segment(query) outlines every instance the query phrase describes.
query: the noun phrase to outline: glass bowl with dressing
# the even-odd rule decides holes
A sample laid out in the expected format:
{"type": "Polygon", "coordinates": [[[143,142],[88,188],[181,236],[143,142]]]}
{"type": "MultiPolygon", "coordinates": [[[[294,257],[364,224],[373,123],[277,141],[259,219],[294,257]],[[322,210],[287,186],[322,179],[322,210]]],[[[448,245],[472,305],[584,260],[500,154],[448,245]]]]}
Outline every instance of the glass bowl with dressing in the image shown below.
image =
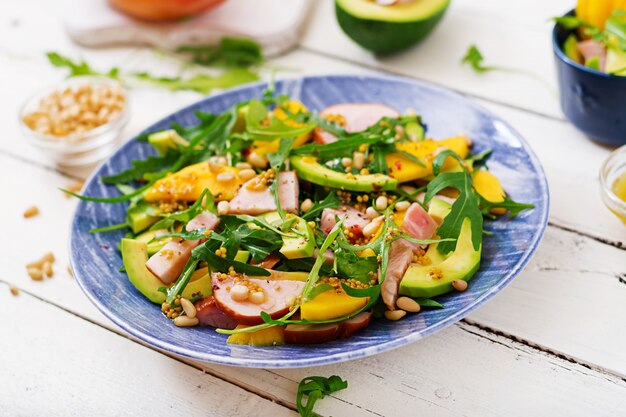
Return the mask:
{"type": "Polygon", "coordinates": [[[626,224],[626,144],[612,152],[601,167],[600,174],[602,199],[605,205],[618,217],[626,224]]]}

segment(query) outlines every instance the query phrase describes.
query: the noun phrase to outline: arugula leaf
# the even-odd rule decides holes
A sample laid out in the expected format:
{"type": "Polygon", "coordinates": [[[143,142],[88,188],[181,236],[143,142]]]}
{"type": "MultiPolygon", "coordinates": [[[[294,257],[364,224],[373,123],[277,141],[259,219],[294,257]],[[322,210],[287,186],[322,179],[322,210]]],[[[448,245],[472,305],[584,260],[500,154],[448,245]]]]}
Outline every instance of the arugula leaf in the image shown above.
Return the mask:
{"type": "Polygon", "coordinates": [[[150,173],[157,171],[170,166],[179,158],[180,153],[175,150],[171,149],[163,156],[157,156],[151,155],[143,160],[133,160],[131,163],[132,167],[115,175],[105,176],[101,176],[101,181],[107,184],[114,184],[127,183],[136,180],[144,179],[144,175],[150,173]]]}
{"type": "Polygon", "coordinates": [[[336,261],[338,275],[343,278],[350,279],[355,279],[365,283],[369,284],[371,279],[368,274],[371,272],[376,272],[378,268],[377,256],[361,257],[354,252],[339,247],[334,253],[334,257],[336,261]]]}
{"type": "Polygon", "coordinates": [[[203,211],[208,210],[213,212],[215,210],[214,205],[214,198],[207,188],[200,195],[198,199],[190,207],[185,210],[173,213],[166,216],[151,226],[150,230],[157,230],[168,229],[177,222],[180,222],[186,224],[203,211]]]}
{"type": "Polygon", "coordinates": [[[313,376],[307,377],[301,380],[298,386],[296,401],[298,411],[301,417],[315,417],[318,415],[312,411],[317,401],[334,392],[345,389],[348,385],[346,380],[342,380],[338,375],[334,375],[328,378],[317,376],[313,376]],[[307,399],[306,403],[303,403],[303,399],[306,395],[307,399]]]}
{"type": "Polygon", "coordinates": [[[465,159],[465,163],[470,165],[474,169],[479,167],[486,166],[487,161],[488,161],[492,154],[492,149],[488,149],[478,154],[474,154],[470,155],[465,159]]]}
{"type": "MultiPolygon", "coordinates": [[[[319,256],[312,267],[302,291],[302,301],[303,303],[309,300],[313,290],[319,278],[319,272],[325,260],[323,256],[319,256]]],[[[323,243],[319,249],[319,253],[325,253],[334,242],[341,231],[343,226],[343,221],[341,218],[333,227],[326,237],[323,243]]]]}
{"type": "Polygon", "coordinates": [[[279,119],[269,112],[265,104],[258,99],[251,99],[248,105],[248,111],[246,114],[246,131],[253,140],[266,141],[272,141],[281,138],[296,136],[308,133],[316,127],[315,123],[311,122],[304,124],[299,123],[295,126],[291,126],[286,123],[288,119],[284,121],[279,119]]]}
{"type": "Polygon", "coordinates": [[[461,62],[469,64],[477,74],[500,69],[498,67],[492,66],[487,66],[483,65],[484,58],[482,54],[476,45],[472,44],[467,51],[461,62]]]}
{"type": "MultiPolygon", "coordinates": [[[[471,176],[467,171],[459,172],[449,172],[439,173],[446,157],[452,157],[460,161],[462,167],[462,160],[454,151],[446,150],[437,155],[433,162],[433,172],[436,176],[428,185],[424,201],[425,205],[439,192],[444,189],[450,187],[457,189],[461,193],[452,205],[451,210],[437,230],[437,235],[444,239],[449,238],[458,239],[465,218],[469,218],[471,225],[473,247],[478,251],[482,242],[482,228],[483,220],[482,213],[479,208],[479,200],[474,191],[471,176]]],[[[456,249],[456,242],[444,241],[437,245],[438,251],[444,255],[456,249]]]]}
{"type": "Polygon", "coordinates": [[[312,220],[322,213],[325,208],[334,208],[338,207],[340,201],[338,197],[335,192],[330,192],[326,194],[323,200],[315,202],[312,208],[307,212],[300,216],[305,220],[312,220]]]}
{"type": "Polygon", "coordinates": [[[129,225],[127,222],[123,222],[123,223],[106,226],[98,228],[93,228],[89,230],[89,233],[99,233],[112,231],[124,229],[129,227],[129,225]]]}
{"type": "Polygon", "coordinates": [[[208,94],[216,88],[223,89],[258,80],[259,78],[258,74],[246,69],[237,68],[226,71],[221,74],[216,76],[212,76],[205,74],[197,74],[189,78],[175,77],[158,77],[145,72],[134,73],[133,76],[138,79],[168,89],[172,91],[187,90],[195,91],[204,94],[208,94]]]}
{"type": "Polygon", "coordinates": [[[316,285],[309,294],[309,300],[313,299],[322,293],[323,293],[327,291],[332,290],[335,288],[331,285],[326,283],[316,285]]]}
{"type": "Polygon", "coordinates": [[[483,197],[478,193],[480,208],[483,214],[490,217],[490,211],[495,208],[504,208],[509,212],[509,216],[512,218],[516,217],[521,211],[528,209],[536,207],[532,204],[519,203],[511,199],[507,195],[502,202],[493,202],[489,201],[483,197]]]}
{"type": "Polygon", "coordinates": [[[560,16],[551,18],[553,21],[561,26],[566,29],[572,30],[578,28],[582,26],[591,26],[591,24],[575,16],[560,16]]]}
{"type": "Polygon", "coordinates": [[[432,299],[426,298],[421,298],[417,297],[419,298],[412,298],[421,306],[419,307],[434,308],[444,308],[444,305],[432,299]]]}
{"type": "Polygon", "coordinates": [[[247,68],[253,66],[259,65],[264,61],[261,45],[253,40],[248,38],[222,37],[218,46],[184,45],[177,49],[178,52],[189,53],[192,55],[192,61],[197,64],[208,66],[218,66],[242,68],[247,68]]]}
{"type": "Polygon", "coordinates": [[[70,71],[68,77],[91,75],[94,76],[107,76],[113,78],[118,78],[119,72],[118,68],[113,68],[106,73],[102,73],[95,70],[85,61],[76,62],[67,57],[55,52],[48,52],[46,55],[49,61],[53,66],[61,68],[68,68],[70,71]]]}

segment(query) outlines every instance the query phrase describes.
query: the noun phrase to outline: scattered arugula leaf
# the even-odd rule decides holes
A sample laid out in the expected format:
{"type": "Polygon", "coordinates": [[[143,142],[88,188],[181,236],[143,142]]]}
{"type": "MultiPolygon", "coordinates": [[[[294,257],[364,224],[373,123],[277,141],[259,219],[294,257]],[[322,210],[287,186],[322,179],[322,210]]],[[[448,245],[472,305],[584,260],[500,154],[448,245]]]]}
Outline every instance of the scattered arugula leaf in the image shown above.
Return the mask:
{"type": "Polygon", "coordinates": [[[313,376],[307,377],[301,380],[298,386],[296,401],[298,412],[302,417],[315,417],[318,415],[312,411],[316,402],[324,397],[340,390],[346,389],[348,385],[347,381],[343,380],[338,375],[334,375],[328,378],[317,376],[313,376]],[[304,397],[308,397],[306,403],[303,402],[304,397]]]}
{"type": "Polygon", "coordinates": [[[48,52],[46,55],[51,65],[61,68],[66,68],[70,70],[68,77],[81,76],[107,76],[113,78],[118,78],[119,74],[119,70],[117,68],[113,68],[105,73],[99,72],[95,70],[84,60],[79,62],[73,60],[68,57],[55,52],[48,52]]]}
{"type": "Polygon", "coordinates": [[[237,68],[226,71],[218,76],[212,76],[205,74],[197,74],[188,78],[176,77],[158,77],[145,72],[134,73],[133,76],[140,80],[174,91],[187,90],[195,91],[204,94],[208,94],[215,89],[223,89],[258,80],[259,78],[258,74],[246,69],[237,68]]]}
{"type": "Polygon", "coordinates": [[[272,113],[270,113],[265,104],[261,101],[256,99],[251,99],[248,105],[248,110],[246,114],[246,132],[252,140],[267,141],[273,141],[279,138],[294,137],[308,133],[316,127],[315,123],[311,122],[304,124],[298,123],[286,124],[293,119],[280,120],[272,113]]]}
{"type": "Polygon", "coordinates": [[[520,212],[529,209],[536,207],[532,204],[519,203],[511,199],[507,195],[502,202],[492,202],[487,200],[479,194],[477,193],[480,203],[480,208],[484,216],[493,217],[490,213],[492,209],[497,208],[503,208],[507,210],[509,214],[509,217],[513,218],[517,216],[520,212]]]}
{"type": "Polygon", "coordinates": [[[440,303],[435,300],[427,298],[412,298],[421,306],[419,307],[428,308],[444,308],[444,305],[440,303]]]}
{"type": "Polygon", "coordinates": [[[188,45],[178,47],[177,52],[187,53],[191,54],[193,62],[200,65],[209,66],[221,66],[233,68],[247,68],[262,64],[264,59],[261,45],[253,40],[245,38],[227,37],[222,37],[218,46],[188,45]]]}
{"type": "Polygon", "coordinates": [[[461,62],[469,64],[477,73],[482,73],[499,69],[498,67],[492,66],[487,66],[483,65],[484,58],[482,54],[476,45],[472,44],[468,49],[466,53],[461,62]]]}
{"type": "Polygon", "coordinates": [[[116,224],[108,226],[106,226],[98,228],[93,228],[89,230],[89,233],[99,233],[112,231],[124,229],[129,227],[128,223],[127,222],[123,222],[123,223],[116,224]]]}

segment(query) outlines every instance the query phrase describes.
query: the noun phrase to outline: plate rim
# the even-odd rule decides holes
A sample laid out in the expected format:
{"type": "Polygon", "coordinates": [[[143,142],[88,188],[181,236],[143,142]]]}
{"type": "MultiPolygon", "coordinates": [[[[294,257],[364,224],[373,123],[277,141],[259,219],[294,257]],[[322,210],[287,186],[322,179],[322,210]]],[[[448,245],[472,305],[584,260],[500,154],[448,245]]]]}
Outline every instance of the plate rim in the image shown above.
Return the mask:
{"type": "MultiPolygon", "coordinates": [[[[520,142],[540,180],[539,194],[545,198],[544,208],[539,215],[539,229],[530,242],[528,248],[516,264],[498,284],[491,287],[481,296],[451,315],[420,332],[414,332],[396,339],[350,351],[302,359],[271,359],[263,360],[219,355],[187,349],[161,340],[137,329],[113,313],[84,285],[72,247],[79,209],[88,202],[80,200],[74,211],[70,227],[68,247],[70,265],[78,284],[82,291],[103,315],[134,338],[166,352],[199,361],[236,367],[259,368],[298,368],[325,365],[363,358],[388,351],[411,344],[438,332],[461,320],[500,292],[516,278],[534,256],[547,228],[550,205],[549,187],[543,166],[532,148],[525,138],[505,120],[481,104],[461,93],[439,85],[403,76],[375,74],[325,74],[296,77],[286,77],[275,80],[275,84],[284,84],[295,81],[304,82],[308,80],[323,79],[352,78],[373,79],[389,82],[403,82],[424,87],[457,97],[501,123],[520,142]]],[[[217,99],[221,96],[259,87],[269,85],[269,81],[257,81],[221,91],[217,94],[207,96],[181,108],[153,122],[117,148],[114,152],[95,168],[93,172],[85,181],[85,187],[89,186],[107,163],[116,155],[134,145],[137,137],[149,131],[153,126],[161,124],[176,114],[193,111],[204,102],[217,99]]]]}

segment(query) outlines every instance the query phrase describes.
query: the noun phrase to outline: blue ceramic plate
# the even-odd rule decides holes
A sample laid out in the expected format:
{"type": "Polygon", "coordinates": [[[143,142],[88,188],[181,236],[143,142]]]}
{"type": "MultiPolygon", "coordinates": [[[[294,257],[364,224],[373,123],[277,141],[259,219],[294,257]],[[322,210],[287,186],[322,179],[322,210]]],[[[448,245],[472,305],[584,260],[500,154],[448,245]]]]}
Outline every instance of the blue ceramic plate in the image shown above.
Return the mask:
{"type": "MultiPolygon", "coordinates": [[[[475,152],[493,148],[489,167],[498,176],[514,200],[535,204],[535,208],[512,220],[505,218],[486,223],[486,227],[493,235],[484,237],[482,266],[464,293],[453,293],[438,298],[446,309],[425,311],[396,322],[376,320],[366,329],[350,338],[320,345],[261,347],[227,345],[225,336],[217,333],[211,328],[178,328],[169,320],[164,319],[158,306],[152,304],[131,285],[124,273],[117,272],[123,261],[116,247],[125,231],[89,234],[91,228],[123,222],[126,204],[101,204],[80,201],[73,221],[70,245],[72,269],[82,289],[103,313],[119,326],[134,336],[162,350],[198,360],[236,366],[286,368],[326,364],[369,356],[414,342],[443,329],[464,317],[503,289],[524,267],[536,249],[547,223],[549,200],[547,184],[541,165],[525,141],[505,122],[480,106],[460,95],[428,84],[400,78],[367,76],[320,76],[277,82],[276,91],[300,100],[311,109],[318,111],[332,104],[348,102],[383,102],[401,111],[411,107],[423,116],[431,138],[444,138],[465,132],[473,139],[475,152]]],[[[237,102],[260,96],[266,84],[260,83],[232,90],[210,97],[179,111],[149,127],[147,131],[165,129],[174,121],[184,125],[196,124],[194,111],[221,112],[237,102]]],[[[97,180],[101,176],[116,173],[130,166],[132,160],[144,158],[154,152],[150,145],[131,140],[100,167],[86,185],[85,195],[107,197],[118,195],[114,187],[104,185],[97,180]]]]}

